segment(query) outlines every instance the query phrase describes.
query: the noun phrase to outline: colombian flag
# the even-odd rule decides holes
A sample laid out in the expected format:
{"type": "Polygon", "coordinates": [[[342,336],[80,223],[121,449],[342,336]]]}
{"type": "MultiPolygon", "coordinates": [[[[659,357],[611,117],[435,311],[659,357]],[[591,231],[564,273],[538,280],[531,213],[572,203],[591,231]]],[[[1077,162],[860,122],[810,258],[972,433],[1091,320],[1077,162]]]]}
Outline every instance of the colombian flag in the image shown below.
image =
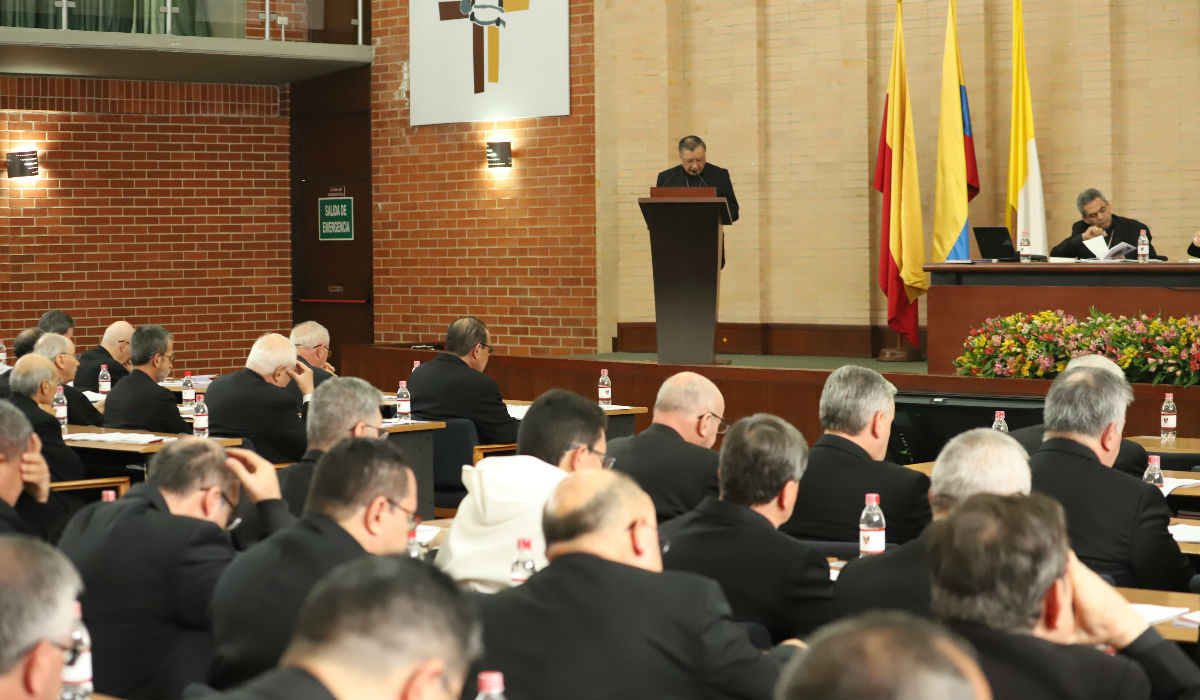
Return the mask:
{"type": "Polygon", "coordinates": [[[966,88],[958,42],[956,22],[956,0],[949,0],[949,6],[944,49],[936,181],[935,215],[932,238],[932,258],[934,262],[969,259],[968,220],[968,202],[978,194],[980,188],[966,88]]]}
{"type": "Polygon", "coordinates": [[[919,347],[916,299],[928,289],[928,280],[923,269],[925,256],[914,130],[907,83],[903,37],[901,0],[897,0],[892,59],[873,187],[883,193],[879,281],[888,301],[888,324],[914,345],[919,347]]]}
{"type": "Polygon", "coordinates": [[[1032,100],[1025,55],[1021,0],[1013,0],[1013,58],[1011,116],[1006,207],[1006,220],[1010,233],[1019,241],[1021,232],[1029,232],[1032,254],[1046,255],[1048,251],[1044,198],[1034,131],[1032,100]]]}

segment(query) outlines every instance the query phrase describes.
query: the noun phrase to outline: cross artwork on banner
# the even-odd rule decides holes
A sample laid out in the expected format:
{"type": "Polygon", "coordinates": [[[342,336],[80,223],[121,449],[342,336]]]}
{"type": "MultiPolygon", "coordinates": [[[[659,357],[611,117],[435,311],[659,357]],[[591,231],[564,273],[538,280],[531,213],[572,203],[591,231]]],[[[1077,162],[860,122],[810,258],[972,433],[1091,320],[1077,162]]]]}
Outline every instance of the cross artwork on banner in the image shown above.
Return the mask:
{"type": "Polygon", "coordinates": [[[410,121],[412,125],[564,115],[570,113],[569,38],[569,3],[562,0],[410,0],[410,121]]]}

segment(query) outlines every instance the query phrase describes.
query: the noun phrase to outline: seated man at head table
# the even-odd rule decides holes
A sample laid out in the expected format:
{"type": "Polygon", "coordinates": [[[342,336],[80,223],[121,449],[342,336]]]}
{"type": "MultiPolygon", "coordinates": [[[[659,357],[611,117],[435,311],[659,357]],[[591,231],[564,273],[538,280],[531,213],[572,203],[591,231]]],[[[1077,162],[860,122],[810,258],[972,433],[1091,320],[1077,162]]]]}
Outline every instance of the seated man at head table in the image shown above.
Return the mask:
{"type": "Polygon", "coordinates": [[[59,532],[76,504],[55,494],[50,488],[50,471],[41,452],[41,443],[25,416],[9,402],[0,401],[0,533],[12,533],[33,535],[52,541],[57,540],[59,532]]]}
{"type": "Polygon", "coordinates": [[[1153,246],[1151,233],[1148,226],[1142,222],[1113,214],[1109,203],[1101,192],[1093,187],[1080,192],[1077,198],[1077,207],[1082,218],[1073,224],[1070,236],[1052,248],[1050,255],[1054,257],[1094,258],[1098,257],[1083,242],[1096,238],[1103,237],[1106,248],[1111,248],[1118,243],[1127,243],[1136,249],[1125,254],[1127,259],[1137,260],[1137,245],[1140,232],[1144,230],[1150,243],[1149,254],[1152,259],[1166,260],[1165,256],[1159,256],[1153,246]]]}
{"type": "Polygon", "coordinates": [[[83,462],[77,453],[65,443],[60,425],[53,413],[52,403],[58,386],[56,366],[42,355],[28,354],[18,360],[13,369],[4,376],[10,377],[12,393],[7,400],[25,415],[41,443],[41,452],[50,469],[52,481],[68,481],[86,478],[83,462]]]}
{"type": "Polygon", "coordinates": [[[975,494],[931,526],[929,536],[933,612],[974,646],[995,697],[1001,700],[1012,698],[1194,698],[1200,691],[1200,668],[1172,642],[1164,639],[1118,592],[1074,557],[1069,545],[1062,507],[1050,497],[1037,493],[1026,495],[975,494]],[[1112,647],[1118,652],[1112,657],[1095,647],[1112,647]]]}
{"type": "Polygon", "coordinates": [[[874,611],[839,621],[822,628],[810,639],[807,652],[795,656],[785,668],[775,689],[775,700],[827,700],[835,698],[868,698],[898,700],[992,700],[991,691],[969,643],[937,623],[899,611],[874,611]]]}
{"type": "Polygon", "coordinates": [[[608,418],[597,404],[567,390],[553,388],[534,401],[520,425],[516,455],[487,457],[474,466],[463,465],[462,480],[467,492],[434,563],[464,586],[481,592],[490,593],[512,586],[511,569],[521,539],[529,539],[537,567],[546,564],[541,526],[542,507],[553,488],[570,473],[582,470],[596,470],[612,465],[606,453],[605,430],[608,418]]]}
{"type": "Polygon", "coordinates": [[[300,516],[303,512],[316,465],[323,454],[344,440],[357,437],[374,437],[387,438],[387,433],[381,428],[382,420],[380,409],[382,394],[362,379],[351,377],[335,377],[314,390],[306,422],[307,448],[301,460],[281,470],[279,474],[283,496],[293,514],[300,516]]]}
{"type": "Polygon", "coordinates": [[[134,326],[122,320],[113,323],[107,328],[99,345],[81,354],[74,384],[77,389],[95,392],[99,391],[98,377],[102,366],[106,366],[109,373],[112,387],[129,374],[131,336],[134,332],[134,326]]]}
{"type": "Polygon", "coordinates": [[[670,377],[661,385],[655,401],[652,424],[639,435],[614,439],[608,446],[608,453],[617,460],[615,468],[632,476],[654,501],[660,523],[690,511],[707,497],[718,495],[717,454],[712,448],[719,434],[724,433],[729,424],[723,419],[725,404],[721,392],[709,379],[692,372],[682,372],[670,377]]]}
{"type": "Polygon", "coordinates": [[[473,420],[481,444],[515,443],[520,422],[510,415],[503,401],[497,383],[483,372],[494,349],[488,327],[477,318],[465,317],[452,322],[447,331],[446,350],[414,370],[408,380],[408,387],[412,395],[411,404],[413,416],[420,419],[435,420],[462,418],[473,420]]]}
{"type": "MultiPolygon", "coordinates": [[[[934,521],[944,518],[957,503],[976,493],[1029,494],[1031,480],[1028,456],[1020,444],[1007,434],[988,428],[978,428],[956,435],[942,448],[932,469],[930,494],[934,521]]],[[[878,555],[853,559],[843,568],[834,587],[834,614],[838,618],[872,609],[900,609],[927,617],[931,616],[928,547],[929,531],[927,527],[918,538],[878,555]]]]}
{"type": "Polygon", "coordinates": [[[1046,439],[1031,457],[1032,489],[1052,497],[1064,506],[1072,548],[1083,562],[1119,585],[1161,590],[1186,591],[1195,572],[1168,529],[1171,511],[1159,488],[1111,469],[1119,452],[1126,411],[1134,396],[1126,378],[1108,369],[1082,366],[1059,375],[1053,382],[1045,400],[1044,414],[1046,439]]]}
{"type": "Polygon", "coordinates": [[[38,327],[45,333],[56,333],[73,339],[73,334],[76,324],[73,318],[65,312],[60,310],[55,309],[45,312],[39,319],[38,327]]]}
{"type": "Polygon", "coordinates": [[[299,521],[239,555],[219,578],[213,597],[211,611],[215,650],[208,682],[213,688],[225,689],[276,667],[292,635],[297,614],[306,596],[322,577],[339,564],[368,554],[383,555],[403,553],[405,549],[417,506],[415,477],[397,448],[384,440],[373,438],[348,438],[337,443],[319,459],[305,513],[299,521]]]}
{"type": "Polygon", "coordinates": [[[793,514],[780,530],[798,538],[846,542],[857,542],[859,537],[859,521],[867,493],[877,493],[886,521],[886,538],[888,543],[903,543],[917,537],[931,519],[928,497],[929,478],[921,473],[885,460],[895,412],[895,387],[875,371],[854,365],[845,365],[831,373],[824,385],[819,404],[820,423],[824,432],[811,449],[807,468],[801,480],[793,514]]]}
{"type": "Polygon", "coordinates": [[[68,559],[56,549],[32,537],[12,534],[0,534],[0,594],[0,652],[0,696],[9,700],[57,700],[60,695],[64,666],[82,651],[73,636],[76,599],[82,589],[80,577],[68,559]]]}
{"type": "Polygon", "coordinates": [[[55,366],[57,378],[66,399],[69,424],[95,426],[103,424],[103,417],[82,392],[69,384],[74,378],[79,362],[73,341],[65,336],[53,333],[44,333],[35,344],[33,353],[46,358],[55,366]]]}
{"type": "Polygon", "coordinates": [[[306,449],[305,423],[300,414],[301,409],[287,389],[288,383],[294,380],[301,390],[306,404],[311,399],[313,375],[309,366],[298,362],[296,349],[289,339],[274,333],[260,336],[252,346],[244,369],[218,377],[210,384],[205,397],[210,416],[210,436],[249,438],[257,452],[272,463],[294,462],[301,459],[306,449]]]}
{"type": "MultiPolygon", "coordinates": [[[[12,350],[12,358],[14,362],[27,354],[31,353],[37,341],[45,332],[39,328],[35,327],[21,331],[13,341],[12,350]]],[[[11,395],[10,380],[10,372],[5,372],[0,378],[0,398],[7,398],[11,395]]]]}
{"type": "Polygon", "coordinates": [[[659,527],[672,546],[662,555],[665,570],[690,571],[719,582],[737,621],[764,628],[772,644],[807,635],[832,618],[832,586],[826,555],[776,529],[791,516],[798,486],[807,463],[808,449],[802,433],[781,418],[767,414],[757,414],[737,421],[724,439],[720,460],[720,497],[707,497],[693,510],[659,527]]]}
{"type": "Polygon", "coordinates": [[[239,497],[239,485],[256,505],[266,532],[273,532],[294,521],[280,497],[275,468],[253,452],[236,448],[224,449],[214,441],[184,436],[155,453],[148,466],[146,483],[136,485],[114,503],[96,502],[79,511],[68,524],[58,545],[79,569],[84,581],[83,616],[92,638],[95,689],[99,693],[132,700],[179,697],[185,685],[206,680],[212,650],[209,609],[216,583],[236,554],[226,529],[239,497]]]}
{"type": "Polygon", "coordinates": [[[404,557],[365,557],[339,565],[319,581],[300,609],[291,641],[278,666],[218,697],[233,700],[359,700],[363,698],[386,698],[400,700],[450,700],[462,694],[466,670],[481,651],[479,619],[475,604],[444,574],[422,562],[404,557]]]}
{"type": "Polygon", "coordinates": [[[115,386],[106,398],[104,421],[105,427],[144,430],[165,433],[192,434],[192,426],[179,414],[176,393],[158,384],[171,373],[175,352],[173,336],[159,325],[142,325],[132,334],[130,354],[133,368],[126,380],[115,386]]]}
{"type": "Polygon", "coordinates": [[[763,653],[751,643],[744,627],[734,621],[727,601],[717,582],[688,572],[662,571],[660,539],[652,500],[627,475],[607,470],[591,470],[570,475],[556,486],[544,509],[543,526],[550,564],[519,586],[479,599],[484,623],[485,656],[477,668],[502,671],[508,698],[637,698],[768,697],[782,667],[793,651],[794,639],[763,653]]]}

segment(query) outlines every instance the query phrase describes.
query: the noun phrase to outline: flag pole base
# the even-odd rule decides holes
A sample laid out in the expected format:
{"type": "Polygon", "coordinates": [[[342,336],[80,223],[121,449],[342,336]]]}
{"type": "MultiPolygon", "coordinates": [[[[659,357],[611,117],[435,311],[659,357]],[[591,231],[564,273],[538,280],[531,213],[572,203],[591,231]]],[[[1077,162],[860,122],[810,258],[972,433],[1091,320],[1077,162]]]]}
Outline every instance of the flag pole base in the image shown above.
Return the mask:
{"type": "Polygon", "coordinates": [[[877,360],[881,362],[916,362],[924,359],[922,351],[918,348],[910,345],[906,345],[902,336],[896,333],[896,346],[882,348],[877,356],[877,360]]]}

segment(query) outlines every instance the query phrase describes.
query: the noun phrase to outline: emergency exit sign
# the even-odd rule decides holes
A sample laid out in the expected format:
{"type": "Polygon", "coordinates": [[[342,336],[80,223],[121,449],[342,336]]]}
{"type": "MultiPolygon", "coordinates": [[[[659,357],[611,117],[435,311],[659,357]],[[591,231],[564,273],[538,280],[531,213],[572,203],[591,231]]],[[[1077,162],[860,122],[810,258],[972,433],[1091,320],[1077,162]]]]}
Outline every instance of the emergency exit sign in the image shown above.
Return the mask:
{"type": "Polygon", "coordinates": [[[323,241],[342,240],[353,240],[353,197],[326,197],[318,199],[318,222],[319,240],[323,241]]]}

